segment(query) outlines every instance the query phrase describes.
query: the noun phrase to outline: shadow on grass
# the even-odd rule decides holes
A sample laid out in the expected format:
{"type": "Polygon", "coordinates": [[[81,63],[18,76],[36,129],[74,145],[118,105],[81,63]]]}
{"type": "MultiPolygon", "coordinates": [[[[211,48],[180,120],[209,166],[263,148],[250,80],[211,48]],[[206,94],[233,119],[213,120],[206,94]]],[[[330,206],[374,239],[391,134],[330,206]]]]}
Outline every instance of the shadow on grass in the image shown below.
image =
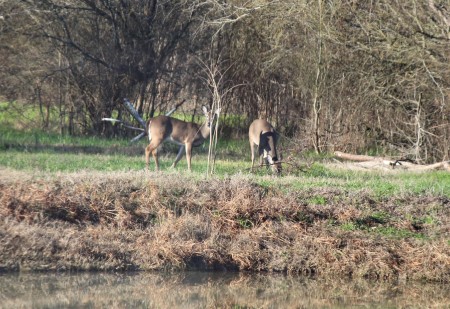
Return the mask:
{"type": "Polygon", "coordinates": [[[90,145],[86,146],[82,145],[57,145],[35,144],[9,143],[4,143],[0,145],[0,150],[6,150],[4,151],[13,150],[21,151],[38,152],[68,153],[81,154],[101,154],[108,155],[117,154],[133,156],[142,156],[144,152],[144,145],[116,146],[94,146],[90,145]]]}

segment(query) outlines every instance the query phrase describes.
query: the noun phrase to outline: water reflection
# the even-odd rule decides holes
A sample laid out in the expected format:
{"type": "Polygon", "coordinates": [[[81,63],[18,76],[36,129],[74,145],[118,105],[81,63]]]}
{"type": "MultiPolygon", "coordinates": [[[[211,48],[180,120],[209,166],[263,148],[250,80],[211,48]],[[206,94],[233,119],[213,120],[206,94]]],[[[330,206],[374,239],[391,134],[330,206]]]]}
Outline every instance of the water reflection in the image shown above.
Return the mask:
{"type": "Polygon", "coordinates": [[[175,274],[157,273],[123,273],[119,274],[103,273],[80,273],[76,274],[56,273],[29,273],[0,275],[0,308],[6,308],[219,308],[448,308],[450,304],[450,285],[408,283],[402,284],[389,284],[364,281],[329,281],[269,274],[261,274],[184,272],[175,274]]]}

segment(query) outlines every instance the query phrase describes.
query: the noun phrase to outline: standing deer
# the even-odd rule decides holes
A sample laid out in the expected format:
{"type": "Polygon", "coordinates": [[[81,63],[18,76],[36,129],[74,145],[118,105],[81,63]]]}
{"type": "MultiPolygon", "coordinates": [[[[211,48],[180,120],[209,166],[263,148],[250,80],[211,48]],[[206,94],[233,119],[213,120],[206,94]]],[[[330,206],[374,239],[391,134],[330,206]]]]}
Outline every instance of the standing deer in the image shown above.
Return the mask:
{"type": "Polygon", "coordinates": [[[149,158],[151,153],[155,161],[156,170],[159,170],[158,152],[158,148],[165,140],[169,139],[180,146],[178,153],[171,167],[175,167],[183,155],[184,149],[186,152],[186,157],[189,171],[191,171],[191,159],[192,147],[200,146],[204,141],[210,135],[212,122],[215,114],[219,114],[220,108],[214,113],[210,111],[204,106],[202,106],[202,110],[206,118],[204,125],[199,125],[195,123],[182,121],[174,118],[162,115],[153,118],[148,121],[147,127],[147,131],[149,139],[149,144],[145,150],[146,170],[149,166],[149,158]]]}
{"type": "Polygon", "coordinates": [[[263,157],[266,161],[266,166],[268,162],[271,166],[274,173],[280,174],[282,169],[281,164],[279,161],[276,146],[278,138],[278,134],[270,123],[265,120],[261,119],[257,119],[252,122],[249,128],[249,139],[251,151],[252,166],[251,169],[253,170],[255,158],[254,148],[255,144],[258,146],[258,152],[260,159],[260,166],[264,165],[263,164],[263,157]]]}

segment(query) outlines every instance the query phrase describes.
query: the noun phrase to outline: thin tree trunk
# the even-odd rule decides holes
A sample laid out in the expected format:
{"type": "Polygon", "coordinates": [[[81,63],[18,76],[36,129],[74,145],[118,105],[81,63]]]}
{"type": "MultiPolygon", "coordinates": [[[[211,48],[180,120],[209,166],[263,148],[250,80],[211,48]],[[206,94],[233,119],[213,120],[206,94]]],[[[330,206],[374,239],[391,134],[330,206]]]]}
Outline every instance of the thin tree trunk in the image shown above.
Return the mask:
{"type": "Polygon", "coordinates": [[[319,6],[319,28],[318,41],[318,55],[317,53],[318,60],[317,64],[314,90],[313,107],[313,143],[316,154],[321,152],[320,145],[320,123],[321,101],[319,91],[320,93],[320,81],[322,73],[322,38],[322,0],[318,0],[319,6]]]}

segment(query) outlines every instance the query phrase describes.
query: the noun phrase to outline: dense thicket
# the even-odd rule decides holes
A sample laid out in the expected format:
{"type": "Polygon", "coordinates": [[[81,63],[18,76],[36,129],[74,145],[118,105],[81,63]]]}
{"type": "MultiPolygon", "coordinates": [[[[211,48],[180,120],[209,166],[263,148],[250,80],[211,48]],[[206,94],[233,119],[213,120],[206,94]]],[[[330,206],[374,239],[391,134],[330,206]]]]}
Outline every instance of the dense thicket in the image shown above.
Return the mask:
{"type": "Polygon", "coordinates": [[[102,0],[7,0],[0,3],[0,93],[5,99],[39,106],[41,123],[44,127],[52,125],[51,112],[57,110],[59,128],[64,133],[113,134],[110,127],[99,120],[106,116],[128,117],[121,107],[122,97],[129,97],[135,104],[140,113],[148,117],[157,112],[166,110],[185,99],[184,110],[191,112],[200,104],[219,100],[227,115],[246,115],[237,125],[244,128],[253,117],[269,118],[286,136],[294,137],[302,147],[313,148],[318,152],[331,150],[356,151],[379,149],[394,151],[421,161],[448,160],[450,131],[448,119],[450,87],[450,2],[446,0],[367,1],[357,0],[214,1],[210,0],[140,0],[136,1],[102,0]]]}

